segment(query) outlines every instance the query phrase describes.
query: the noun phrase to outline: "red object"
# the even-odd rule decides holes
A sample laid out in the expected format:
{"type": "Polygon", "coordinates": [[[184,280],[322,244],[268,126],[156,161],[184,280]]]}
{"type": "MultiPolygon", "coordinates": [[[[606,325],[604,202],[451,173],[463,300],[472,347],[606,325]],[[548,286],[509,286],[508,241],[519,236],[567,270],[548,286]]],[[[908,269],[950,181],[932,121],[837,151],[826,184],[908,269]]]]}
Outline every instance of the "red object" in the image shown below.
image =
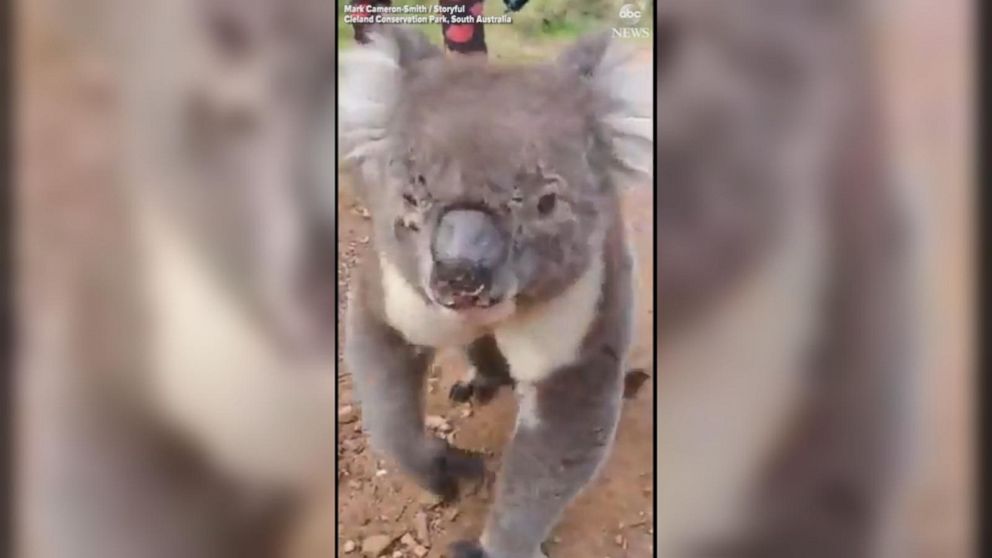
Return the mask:
{"type": "MultiPolygon", "coordinates": [[[[472,23],[470,24],[453,24],[448,27],[445,33],[446,38],[451,42],[460,43],[466,43],[472,39],[476,26],[482,24],[472,23]]],[[[474,4],[469,8],[469,12],[473,17],[482,15],[483,11],[483,2],[480,1],[474,4]]]]}
{"type": "Polygon", "coordinates": [[[445,34],[449,41],[457,43],[464,43],[470,41],[474,34],[474,24],[451,24],[448,28],[445,34]]]}

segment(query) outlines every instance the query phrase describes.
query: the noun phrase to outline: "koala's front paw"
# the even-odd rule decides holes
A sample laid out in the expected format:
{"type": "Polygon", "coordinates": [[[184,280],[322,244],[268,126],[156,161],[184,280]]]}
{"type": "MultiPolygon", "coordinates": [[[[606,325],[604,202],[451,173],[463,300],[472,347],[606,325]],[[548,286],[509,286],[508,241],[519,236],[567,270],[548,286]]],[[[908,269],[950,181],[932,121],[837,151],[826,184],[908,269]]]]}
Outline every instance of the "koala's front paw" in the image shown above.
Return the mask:
{"type": "Polygon", "coordinates": [[[456,403],[466,403],[471,399],[474,393],[474,387],[472,383],[459,381],[452,386],[449,392],[449,399],[456,403]]]}
{"type": "Polygon", "coordinates": [[[456,403],[466,403],[473,399],[476,403],[481,405],[489,403],[495,396],[499,389],[500,385],[477,381],[463,382],[460,381],[455,383],[449,392],[449,398],[456,403]]]}
{"type": "Polygon", "coordinates": [[[477,377],[469,381],[460,381],[455,383],[449,391],[449,399],[457,403],[465,403],[473,399],[477,404],[482,405],[489,403],[496,395],[501,387],[506,386],[513,387],[513,383],[504,381],[494,381],[477,377]]]}
{"type": "Polygon", "coordinates": [[[460,479],[478,480],[484,477],[485,470],[484,461],[481,455],[452,446],[446,445],[439,455],[434,458],[428,476],[428,488],[447,502],[453,500],[458,497],[460,479]]]}
{"type": "Polygon", "coordinates": [[[480,544],[474,540],[463,540],[453,543],[449,548],[448,556],[451,558],[486,558],[486,555],[480,544]]]}
{"type": "MultiPolygon", "coordinates": [[[[451,558],[488,558],[488,556],[480,544],[474,540],[461,540],[452,544],[449,548],[448,556],[451,558]]],[[[543,548],[536,551],[533,558],[549,558],[543,548]]]]}

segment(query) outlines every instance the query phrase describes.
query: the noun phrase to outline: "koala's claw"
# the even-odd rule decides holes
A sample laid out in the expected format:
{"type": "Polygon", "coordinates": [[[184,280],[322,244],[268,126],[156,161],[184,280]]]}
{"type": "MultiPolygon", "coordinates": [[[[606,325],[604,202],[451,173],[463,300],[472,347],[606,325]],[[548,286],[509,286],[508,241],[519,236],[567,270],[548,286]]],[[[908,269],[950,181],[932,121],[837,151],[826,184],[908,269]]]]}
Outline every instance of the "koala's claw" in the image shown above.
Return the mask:
{"type": "Polygon", "coordinates": [[[435,458],[429,476],[428,483],[430,490],[441,497],[444,502],[449,502],[457,498],[459,491],[458,479],[483,479],[485,472],[485,467],[482,455],[452,446],[447,446],[444,452],[435,458]]]}
{"type": "Polygon", "coordinates": [[[470,400],[474,392],[474,388],[471,383],[463,382],[456,382],[451,388],[449,392],[449,399],[457,403],[465,403],[470,400]]]}
{"type": "Polygon", "coordinates": [[[492,401],[501,386],[510,384],[484,382],[482,381],[475,380],[467,382],[459,381],[454,384],[449,392],[449,399],[457,403],[466,403],[474,398],[475,402],[479,404],[486,404],[492,401]]]}
{"type": "MultiPolygon", "coordinates": [[[[487,558],[485,551],[477,541],[473,540],[460,540],[450,545],[448,554],[450,558],[487,558]]],[[[549,558],[545,550],[545,545],[542,544],[540,549],[535,552],[534,558],[549,558]]]]}
{"type": "Polygon", "coordinates": [[[476,401],[480,404],[487,404],[494,398],[497,393],[500,386],[492,384],[483,384],[479,385],[476,385],[474,389],[476,401]]]}
{"type": "Polygon", "coordinates": [[[472,540],[461,540],[452,544],[449,548],[448,554],[450,558],[486,558],[486,555],[480,544],[476,541],[472,540]]]}

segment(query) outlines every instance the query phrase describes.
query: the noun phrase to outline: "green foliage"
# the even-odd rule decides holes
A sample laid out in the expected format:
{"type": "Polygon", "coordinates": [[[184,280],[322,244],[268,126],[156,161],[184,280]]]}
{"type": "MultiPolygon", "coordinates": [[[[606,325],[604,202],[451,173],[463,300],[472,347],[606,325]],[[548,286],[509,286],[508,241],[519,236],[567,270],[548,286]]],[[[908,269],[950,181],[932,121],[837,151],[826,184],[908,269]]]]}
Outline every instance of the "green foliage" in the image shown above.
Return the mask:
{"type": "MultiPolygon", "coordinates": [[[[619,8],[618,0],[531,0],[521,11],[514,14],[513,26],[518,33],[528,38],[561,38],[572,37],[594,28],[606,26],[612,22],[619,8]]],[[[503,4],[498,0],[488,0],[487,9],[494,4],[503,4]]]]}

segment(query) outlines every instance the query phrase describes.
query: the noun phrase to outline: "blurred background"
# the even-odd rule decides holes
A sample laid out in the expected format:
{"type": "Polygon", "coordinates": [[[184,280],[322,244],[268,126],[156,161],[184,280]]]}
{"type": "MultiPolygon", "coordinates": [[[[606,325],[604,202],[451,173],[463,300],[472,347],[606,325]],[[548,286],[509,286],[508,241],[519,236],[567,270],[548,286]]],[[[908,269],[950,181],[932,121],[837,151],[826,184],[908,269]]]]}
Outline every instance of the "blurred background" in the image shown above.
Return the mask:
{"type": "Polygon", "coordinates": [[[885,18],[878,37],[891,130],[896,160],[903,177],[918,184],[923,193],[923,208],[929,231],[924,243],[926,344],[922,392],[926,401],[921,435],[925,449],[915,508],[920,557],[975,556],[979,550],[971,545],[975,538],[976,450],[977,391],[976,344],[975,254],[979,247],[975,242],[977,207],[975,161],[978,118],[973,93],[976,89],[974,69],[978,67],[975,5],[968,0],[883,2],[885,18]]]}
{"type": "MultiPolygon", "coordinates": [[[[76,419],[64,392],[86,393],[84,400],[145,407],[146,403],[129,395],[136,380],[129,365],[144,352],[139,311],[132,307],[136,286],[129,276],[141,251],[134,246],[133,216],[121,195],[121,175],[153,168],[146,161],[130,159],[127,141],[134,128],[168,126],[159,119],[139,125],[122,103],[123,91],[139,80],[155,91],[157,68],[173,77],[167,63],[210,56],[190,53],[185,35],[193,24],[181,17],[163,19],[162,36],[174,31],[176,39],[157,43],[158,59],[137,70],[121,56],[137,43],[122,42],[113,30],[149,5],[157,16],[186,3],[26,0],[17,3],[18,180],[16,189],[19,338],[17,433],[21,459],[82,454],[78,439],[45,430],[76,419]]],[[[923,245],[926,331],[923,355],[923,420],[912,432],[923,451],[910,505],[913,524],[913,558],[964,558],[972,556],[974,474],[974,298],[974,194],[973,3],[968,0],[882,1],[873,25],[886,116],[899,174],[919,189],[928,232],[923,245]]],[[[313,325],[299,307],[320,307],[307,289],[283,289],[284,278],[267,276],[263,268],[296,269],[297,263],[269,259],[275,254],[294,252],[277,247],[251,253],[248,230],[279,231],[278,198],[259,204],[263,211],[235,210],[222,189],[206,189],[196,182],[192,205],[214,209],[179,228],[210,245],[205,260],[222,262],[229,280],[220,293],[251,292],[258,296],[231,295],[249,308],[240,319],[268,332],[234,344],[238,349],[277,346],[256,358],[306,369],[318,367],[340,387],[343,401],[334,400],[333,385],[318,375],[300,391],[319,394],[307,404],[327,412],[300,415],[301,424],[317,425],[308,434],[331,452],[330,411],[337,409],[340,503],[332,502],[329,456],[272,441],[298,438],[299,429],[280,422],[252,439],[253,454],[301,456],[301,460],[271,460],[242,474],[254,479],[307,479],[291,489],[312,495],[288,545],[290,556],[322,556],[377,535],[401,537],[425,517],[444,533],[431,544],[439,549],[446,537],[479,527],[485,508],[481,497],[458,513],[434,511],[429,501],[382,509],[389,494],[416,498],[393,474],[377,475],[380,466],[360,436],[360,412],[350,399],[347,374],[329,374],[331,366],[315,366],[314,338],[333,346],[324,325],[313,325]],[[323,472],[306,471],[297,462],[324,467],[323,472]],[[333,524],[337,523],[343,538],[334,541],[333,524]]],[[[583,496],[556,534],[570,556],[651,556],[651,446],[642,442],[652,431],[651,383],[626,408],[619,447],[597,489],[583,496]]],[[[508,60],[531,60],[550,56],[571,39],[610,20],[617,4],[607,0],[533,0],[508,24],[486,28],[491,57],[508,60]]],[[[228,95],[195,121],[219,121],[224,134],[252,128],[255,115],[273,115],[293,131],[302,120],[326,121],[320,89],[309,85],[254,106],[245,119],[242,100],[257,94],[257,73],[226,73],[225,62],[194,75],[220,77],[207,88],[228,95]],[[290,107],[304,105],[311,118],[301,119],[290,107]]],[[[24,503],[30,487],[42,493],[40,511],[20,507],[21,536],[18,556],[154,556],[153,551],[88,553],[47,546],[59,536],[39,513],[107,500],[114,485],[97,484],[77,495],[70,485],[46,485],[43,467],[23,460],[16,486],[24,503]]],[[[333,191],[338,170],[320,168],[333,150],[333,134],[299,130],[288,135],[320,147],[314,162],[260,157],[264,153],[286,153],[285,140],[266,140],[248,150],[253,175],[270,177],[260,183],[284,183],[275,169],[305,167],[333,191]]],[[[327,215],[305,218],[325,229],[338,218],[340,286],[367,241],[366,215],[342,182],[337,208],[315,202],[327,215]]],[[[506,401],[473,415],[442,417],[461,441],[496,450],[513,411],[506,401]]],[[[653,191],[638,187],[629,204],[641,270],[642,301],[651,300],[653,191]]],[[[334,81],[313,68],[328,67],[328,49],[316,38],[302,45],[274,47],[268,39],[251,52],[311,52],[306,66],[280,78],[266,73],[285,66],[268,60],[261,71],[273,82],[334,81]]],[[[329,2],[311,2],[309,16],[310,32],[291,24],[295,37],[325,36],[337,48],[352,48],[352,33],[329,2]]],[[[651,307],[643,307],[634,365],[651,370],[653,340],[647,334],[651,307]]],[[[436,408],[461,363],[449,362],[436,374],[431,398],[436,408]]],[[[221,23],[214,32],[237,59],[242,36],[221,23]]],[[[129,419],[99,416],[88,433],[113,433],[129,419]]],[[[308,273],[318,291],[333,292],[325,260],[320,271],[308,273]]],[[[196,171],[227,174],[247,164],[243,154],[222,156],[232,167],[196,171]]],[[[135,512],[117,531],[138,530],[153,516],[135,512]]],[[[230,398],[242,403],[250,390],[226,392],[224,384],[207,403],[230,398]]],[[[223,493],[217,510],[242,509],[244,497],[223,493]]],[[[173,159],[171,154],[153,166],[195,167],[194,159],[173,159]]],[[[114,533],[81,523],[75,536],[95,544],[84,532],[114,533]]],[[[503,13],[502,1],[486,0],[487,15],[503,13]]],[[[426,25],[424,30],[440,42],[440,28],[426,25]]],[[[266,393],[284,393],[268,384],[253,384],[266,393]]],[[[145,416],[143,410],[126,409],[126,417],[145,416]]],[[[222,7],[254,4],[215,0],[222,7]]],[[[208,347],[235,342],[209,339],[208,347]]],[[[286,400],[296,400],[296,391],[287,388],[286,400]]]]}
{"type": "MultiPolygon", "coordinates": [[[[818,534],[847,525],[871,504],[835,486],[879,486],[908,471],[908,494],[898,506],[906,519],[905,546],[890,555],[931,558],[973,556],[974,410],[973,245],[975,204],[973,83],[973,5],[970,1],[819,2],[674,0],[658,4],[660,14],[709,14],[698,28],[680,27],[678,15],[658,30],[662,45],[671,45],[671,62],[660,62],[658,213],[660,350],[658,366],[658,528],[664,538],[688,530],[718,529],[733,522],[735,498],[719,499],[744,473],[730,465],[736,457],[763,462],[761,421],[776,421],[785,378],[763,365],[783,339],[797,339],[796,303],[809,305],[823,324],[835,323],[838,341],[806,356],[813,369],[803,394],[821,403],[810,422],[794,424],[784,444],[798,452],[780,460],[759,493],[773,524],[809,527],[818,534]],[[822,207],[833,208],[840,269],[827,266],[814,277],[846,285],[823,306],[785,273],[738,275],[761,249],[809,232],[802,221],[814,219],[822,207]],[[778,191],[773,181],[749,180],[755,172],[744,165],[732,179],[721,174],[734,154],[759,160],[757,176],[770,165],[799,169],[809,160],[782,156],[838,122],[858,128],[843,141],[849,156],[812,173],[841,174],[836,207],[812,197],[811,211],[786,230],[789,215],[805,205],[798,193],[810,175],[799,172],[778,191]],[[871,121],[879,124],[884,147],[881,174],[892,177],[914,219],[882,238],[886,211],[875,182],[859,178],[875,171],[871,121]],[[863,68],[875,103],[861,109],[836,105],[823,122],[810,101],[817,91],[828,104],[863,85],[846,68],[863,68]],[[702,320],[683,353],[666,359],[682,321],[698,309],[750,311],[743,316],[702,320]],[[839,46],[831,42],[833,17],[859,6],[864,34],[851,33],[839,46]],[[888,345],[871,357],[869,345],[906,326],[921,329],[907,345],[888,345]],[[672,365],[701,363],[727,372],[694,377],[672,365]],[[878,282],[886,263],[907,256],[914,266],[878,282]],[[887,462],[885,446],[901,436],[912,449],[887,462]],[[805,98],[789,93],[798,74],[816,84],[805,98]],[[892,359],[902,359],[908,374],[883,378],[892,359]],[[768,82],[750,81],[743,67],[777,76],[768,82]],[[782,143],[753,134],[788,129],[782,143]],[[878,468],[866,484],[846,481],[873,467],[878,468]],[[835,454],[818,452],[818,440],[834,446],[835,454]],[[754,100],[755,92],[769,93],[770,106],[754,100]],[[891,299],[897,289],[909,286],[907,299],[891,299]],[[696,35],[712,39],[692,51],[696,35]],[[826,479],[817,493],[806,480],[826,479]],[[816,7],[823,11],[789,11],[795,6],[816,7]],[[907,405],[910,414],[898,414],[898,406],[907,405]],[[896,306],[879,310],[886,298],[896,306]],[[809,504],[822,498],[823,509],[809,504]]],[[[853,548],[840,554],[803,538],[773,556],[866,556],[853,548]]]]}

